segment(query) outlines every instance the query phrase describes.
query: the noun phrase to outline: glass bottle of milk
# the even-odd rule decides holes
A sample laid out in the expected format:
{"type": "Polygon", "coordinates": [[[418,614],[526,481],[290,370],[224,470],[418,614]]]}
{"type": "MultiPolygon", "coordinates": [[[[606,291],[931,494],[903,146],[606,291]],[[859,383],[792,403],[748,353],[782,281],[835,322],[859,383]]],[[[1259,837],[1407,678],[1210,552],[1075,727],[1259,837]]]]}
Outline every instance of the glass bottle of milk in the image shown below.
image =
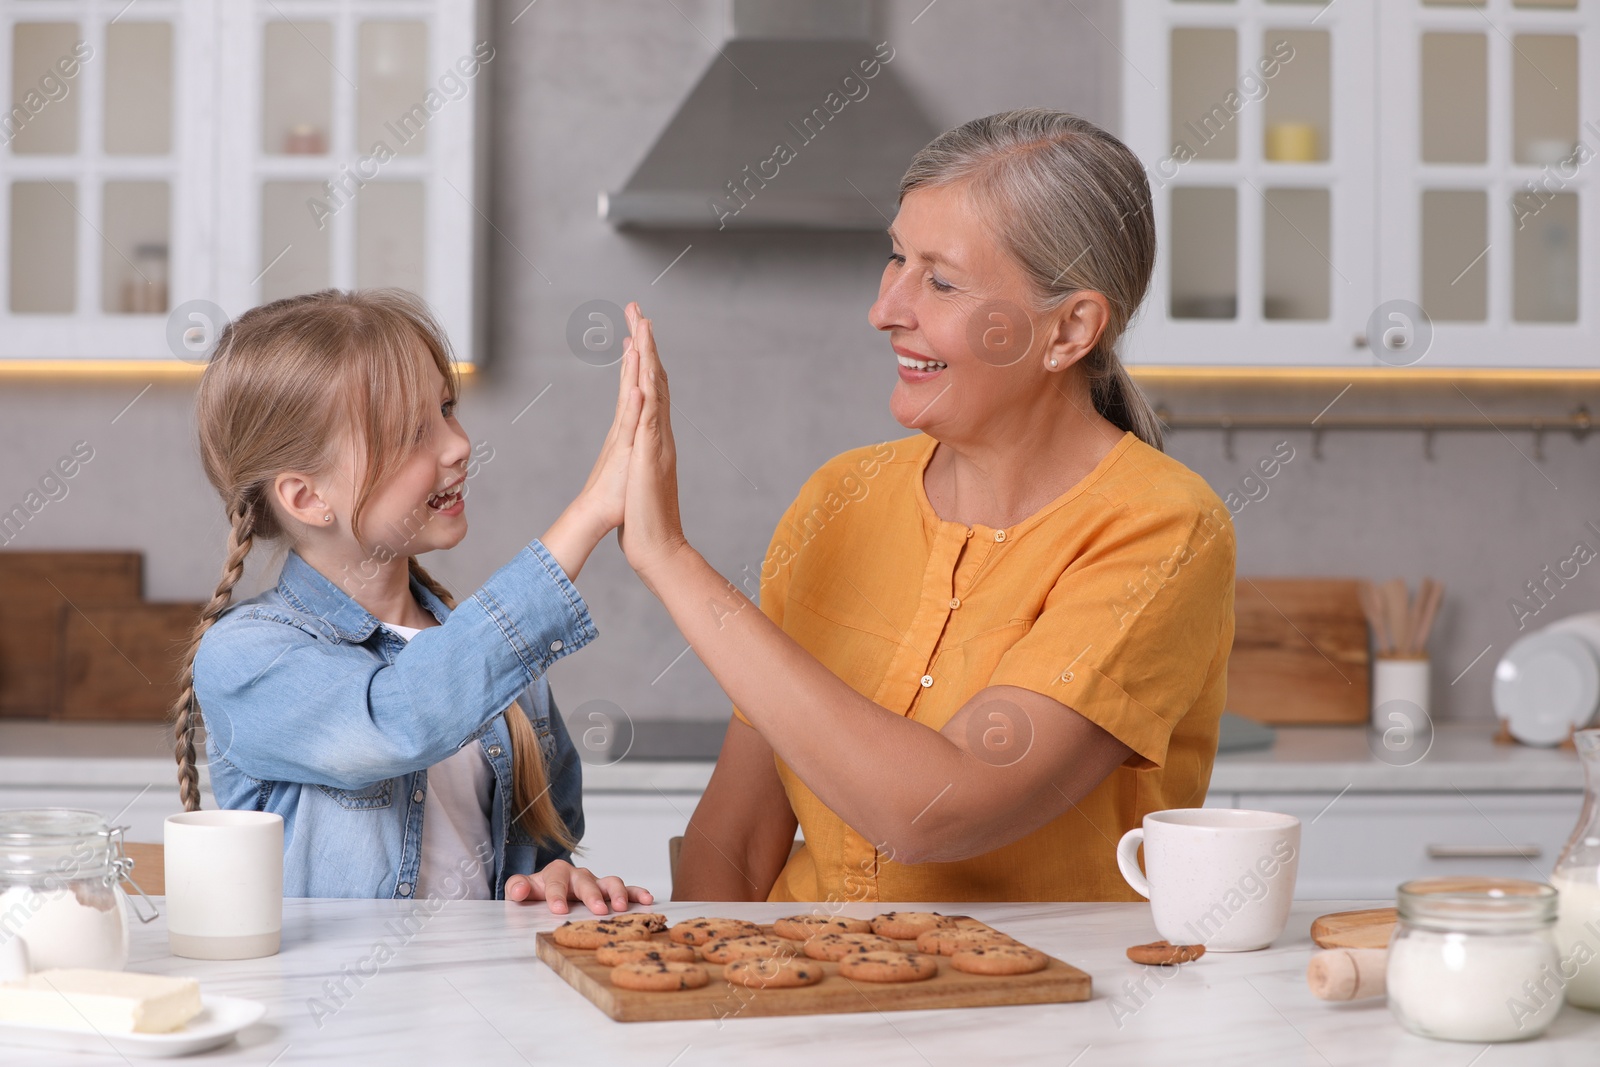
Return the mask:
{"type": "Polygon", "coordinates": [[[1557,862],[1550,882],[1560,893],[1555,935],[1560,958],[1561,975],[1566,981],[1566,1003],[1600,1012],[1600,728],[1575,732],[1574,740],[1585,771],[1585,796],[1578,823],[1557,862]]]}

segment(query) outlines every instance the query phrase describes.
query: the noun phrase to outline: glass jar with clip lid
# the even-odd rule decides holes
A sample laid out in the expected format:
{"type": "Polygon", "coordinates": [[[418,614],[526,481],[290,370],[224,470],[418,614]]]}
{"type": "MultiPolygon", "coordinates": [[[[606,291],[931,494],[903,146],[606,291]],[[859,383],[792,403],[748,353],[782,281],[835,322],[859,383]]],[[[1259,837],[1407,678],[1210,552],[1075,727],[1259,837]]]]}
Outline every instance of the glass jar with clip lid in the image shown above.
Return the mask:
{"type": "Polygon", "coordinates": [[[110,827],[102,815],[88,810],[39,808],[0,810],[0,958],[10,970],[36,971],[57,968],[123,969],[128,957],[130,909],[144,923],[156,917],[154,905],[128,876],[132,866],[123,846],[124,827],[110,827]],[[128,879],[149,910],[133,909],[120,884],[128,879]]]}

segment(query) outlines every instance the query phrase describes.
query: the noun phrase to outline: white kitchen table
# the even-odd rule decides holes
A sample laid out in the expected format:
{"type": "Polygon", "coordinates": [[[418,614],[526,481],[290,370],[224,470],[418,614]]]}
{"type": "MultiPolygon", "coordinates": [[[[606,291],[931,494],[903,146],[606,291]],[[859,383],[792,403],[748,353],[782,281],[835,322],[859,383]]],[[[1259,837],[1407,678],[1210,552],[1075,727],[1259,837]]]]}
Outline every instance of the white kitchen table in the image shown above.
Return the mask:
{"type": "MultiPolygon", "coordinates": [[[[234,1043],[188,1061],[274,1067],[307,1064],[545,1065],[632,1064],[660,1067],[870,1064],[950,1065],[1032,1063],[1077,1067],[1124,1064],[1362,1065],[1391,1064],[1491,1067],[1508,1064],[1594,1064],[1600,1049],[1600,1015],[1566,1007],[1547,1036],[1530,1042],[1489,1046],[1424,1040],[1402,1031],[1381,1000],[1339,1005],[1316,1001],[1305,986],[1309,922],[1318,914],[1382,902],[1299,902],[1285,933],[1270,950],[1208,955],[1167,977],[1127,961],[1124,948],[1157,938],[1145,904],[961,904],[931,907],[977,916],[1091,974],[1095,995],[1084,1003],[995,1008],[622,1024],[609,1020],[535,957],[534,934],[561,922],[544,907],[481,901],[445,901],[431,917],[401,926],[418,905],[399,901],[287,900],[282,951],[274,958],[204,963],[170,956],[162,918],[135,931],[130,969],[200,978],[204,991],[263,1000],[269,1013],[234,1043]],[[325,983],[342,978],[348,995],[333,995],[325,983]]],[[[800,910],[792,904],[657,904],[668,916],[731,915],[766,921],[800,910]]],[[[117,1055],[67,1055],[0,1046],[5,1067],[123,1062],[117,1055]]],[[[856,903],[845,911],[868,917],[893,905],[856,903]]]]}

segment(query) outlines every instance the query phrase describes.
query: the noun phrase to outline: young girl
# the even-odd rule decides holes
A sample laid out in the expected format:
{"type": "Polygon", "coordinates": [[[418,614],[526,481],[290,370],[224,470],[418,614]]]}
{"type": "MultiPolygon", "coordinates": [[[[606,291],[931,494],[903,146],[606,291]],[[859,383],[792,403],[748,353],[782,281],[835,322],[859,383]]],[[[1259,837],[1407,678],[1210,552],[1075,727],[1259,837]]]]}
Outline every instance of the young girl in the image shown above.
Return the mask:
{"type": "Polygon", "coordinates": [[[544,678],[551,663],[593,641],[596,631],[573,581],[596,543],[620,523],[628,460],[642,403],[635,355],[624,360],[615,420],[587,483],[561,517],[460,604],[416,561],[419,553],[456,546],[466,534],[464,499],[474,451],[455,414],[459,382],[444,335],[420,301],[398,290],[327,291],[276,301],[247,312],[226,328],[198,387],[198,439],[206,474],[223,499],[231,528],[222,577],[191,642],[175,717],[180,789],[186,810],[200,807],[194,741],[203,714],[212,785],[220,806],[278,812],[285,821],[284,893],[293,896],[544,898],[556,913],[581,899],[597,914],[652,900],[650,893],[571,865],[571,851],[583,832],[580,765],[544,678]],[[229,606],[247,555],[258,537],[283,542],[289,549],[275,588],[229,606]]]}

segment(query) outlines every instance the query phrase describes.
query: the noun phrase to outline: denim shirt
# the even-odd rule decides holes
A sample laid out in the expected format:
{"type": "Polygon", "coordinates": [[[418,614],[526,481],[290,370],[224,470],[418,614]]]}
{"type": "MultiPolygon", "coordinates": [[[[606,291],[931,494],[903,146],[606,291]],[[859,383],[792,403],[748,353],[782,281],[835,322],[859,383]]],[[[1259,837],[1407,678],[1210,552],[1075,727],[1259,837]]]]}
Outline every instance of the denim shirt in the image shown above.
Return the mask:
{"type": "MultiPolygon", "coordinates": [[[[581,764],[554,704],[545,674],[552,664],[597,637],[586,603],[542,543],[535,539],[453,611],[413,578],[410,591],[442,625],[423,629],[408,644],[292,550],[288,553],[275,588],[230,606],[205,635],[194,659],[194,688],[206,726],[206,747],[212,786],[220,807],[275,812],[284,818],[284,892],[286,896],[408,898],[414,893],[420,864],[427,769],[467,744],[480,744],[495,778],[489,840],[478,851],[497,899],[503,899],[506,877],[534,872],[555,859],[571,859],[567,850],[539,847],[507,816],[512,794],[512,745],[502,711],[517,699],[533,723],[549,771],[551,800],[575,838],[583,835],[581,764]]],[[[462,874],[481,879],[482,868],[462,874]]]]}

